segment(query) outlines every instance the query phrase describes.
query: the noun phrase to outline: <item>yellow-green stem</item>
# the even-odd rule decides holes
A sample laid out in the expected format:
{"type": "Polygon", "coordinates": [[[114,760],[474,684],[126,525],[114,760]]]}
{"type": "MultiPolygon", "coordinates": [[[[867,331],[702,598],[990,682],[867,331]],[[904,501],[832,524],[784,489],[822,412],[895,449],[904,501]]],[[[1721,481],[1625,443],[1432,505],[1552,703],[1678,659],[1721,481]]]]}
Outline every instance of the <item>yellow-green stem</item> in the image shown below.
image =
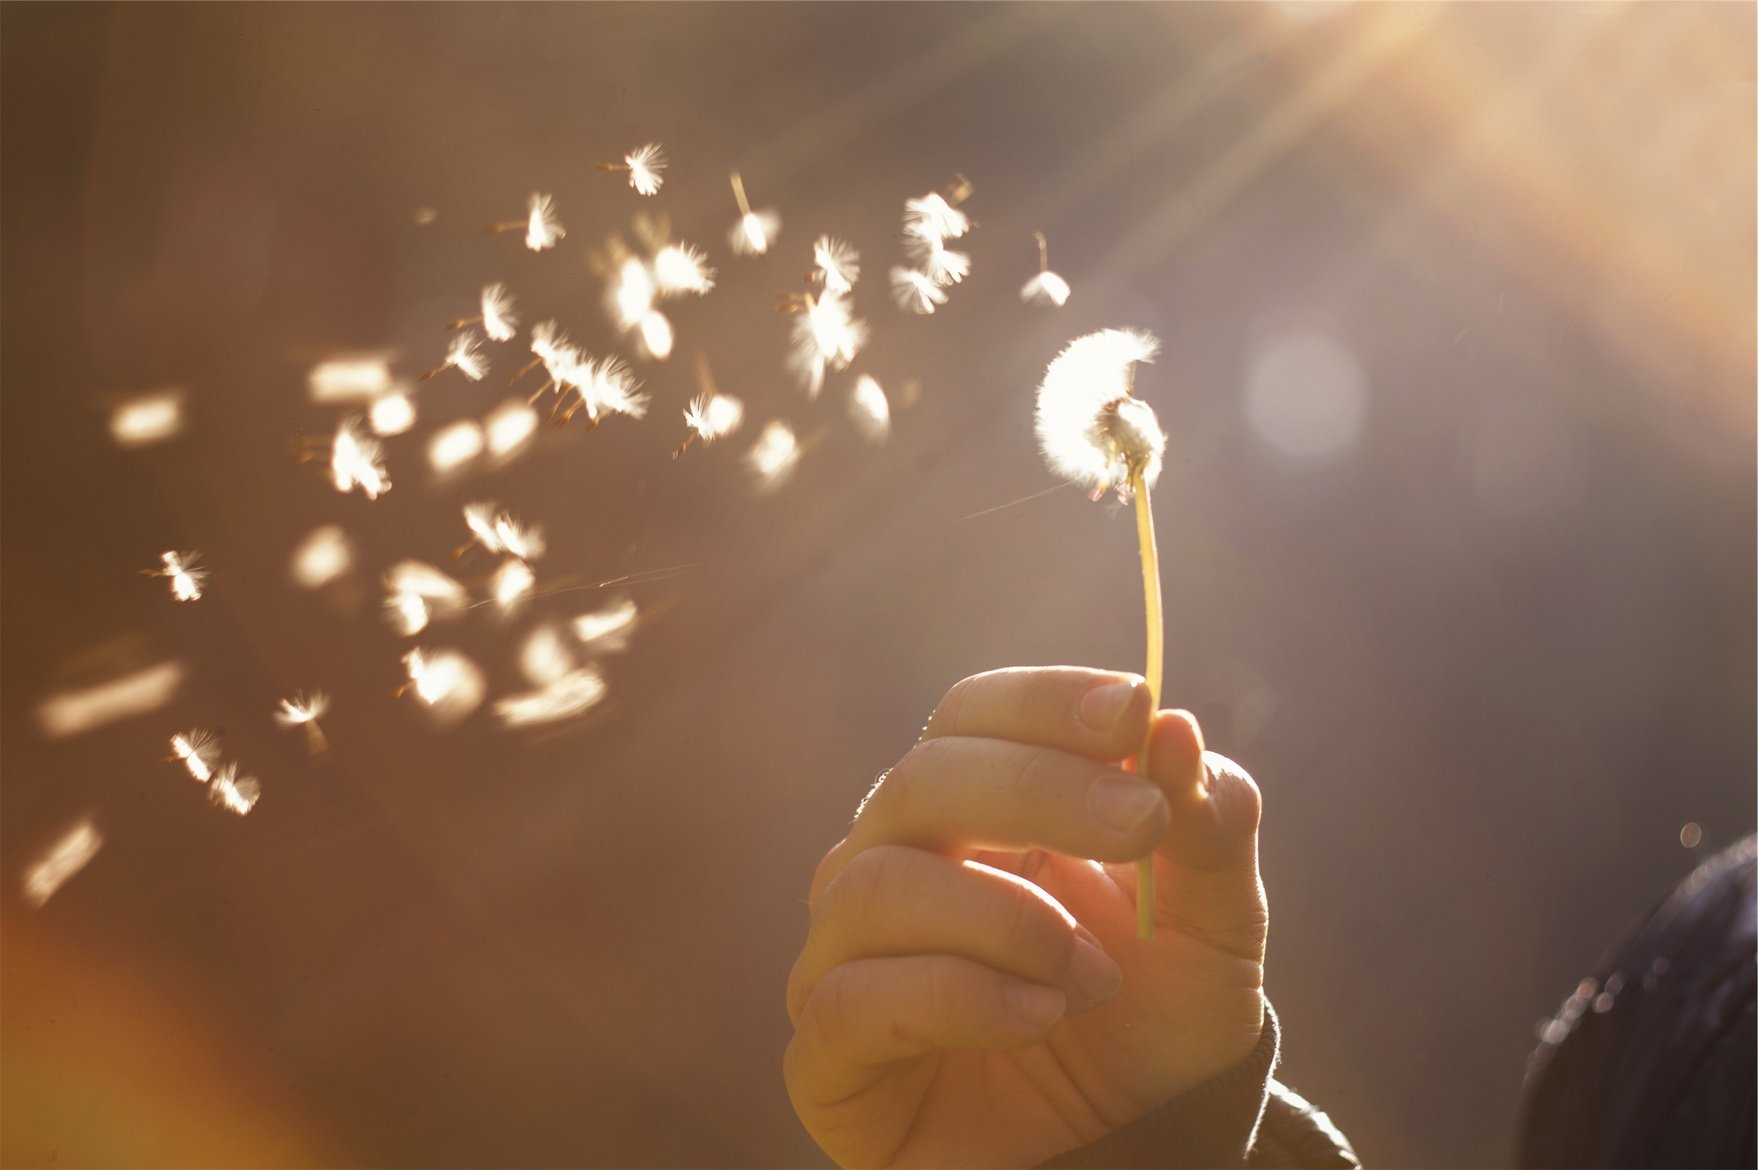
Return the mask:
{"type": "MultiPolygon", "coordinates": [[[[1143,576],[1146,619],[1146,668],[1144,675],[1152,699],[1151,710],[1158,712],[1163,670],[1163,614],[1156,542],[1149,491],[1140,467],[1130,469],[1130,487],[1134,499],[1143,576]]],[[[1142,939],[1152,938],[1154,930],[1154,881],[1153,858],[1151,853],[1137,861],[1138,892],[1137,934],[1142,939]]],[[[1148,776],[1151,733],[1138,751],[1137,774],[1148,776]]]]}

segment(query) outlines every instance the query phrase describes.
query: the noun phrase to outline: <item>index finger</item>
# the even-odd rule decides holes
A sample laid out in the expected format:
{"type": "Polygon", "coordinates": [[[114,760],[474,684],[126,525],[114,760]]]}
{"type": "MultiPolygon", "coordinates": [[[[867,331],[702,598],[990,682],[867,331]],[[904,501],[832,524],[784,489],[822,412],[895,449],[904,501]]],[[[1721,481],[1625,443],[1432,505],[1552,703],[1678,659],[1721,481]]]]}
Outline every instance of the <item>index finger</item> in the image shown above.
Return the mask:
{"type": "Polygon", "coordinates": [[[1146,738],[1153,700],[1144,680],[1138,675],[1068,666],[999,669],[965,678],[948,691],[931,717],[922,738],[965,737],[990,738],[1055,749],[1104,761],[1119,760],[1136,752],[1146,738]]]}

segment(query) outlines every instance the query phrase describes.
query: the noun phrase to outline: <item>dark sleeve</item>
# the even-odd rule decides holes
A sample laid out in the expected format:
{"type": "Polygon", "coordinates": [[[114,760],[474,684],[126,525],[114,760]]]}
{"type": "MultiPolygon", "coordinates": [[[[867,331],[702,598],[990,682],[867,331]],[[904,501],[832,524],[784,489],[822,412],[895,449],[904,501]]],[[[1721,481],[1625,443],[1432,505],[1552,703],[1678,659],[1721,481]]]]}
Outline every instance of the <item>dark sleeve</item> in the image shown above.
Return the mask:
{"type": "Polygon", "coordinates": [[[1347,1168],[1360,1165],[1351,1147],[1323,1113],[1270,1079],[1279,1054],[1279,1022],[1266,1003],[1265,1024],[1258,1045],[1242,1063],[1091,1144],[1059,1155],[1043,1164],[1044,1168],[1160,1168],[1164,1170],[1193,1170],[1248,1167],[1347,1168]]]}

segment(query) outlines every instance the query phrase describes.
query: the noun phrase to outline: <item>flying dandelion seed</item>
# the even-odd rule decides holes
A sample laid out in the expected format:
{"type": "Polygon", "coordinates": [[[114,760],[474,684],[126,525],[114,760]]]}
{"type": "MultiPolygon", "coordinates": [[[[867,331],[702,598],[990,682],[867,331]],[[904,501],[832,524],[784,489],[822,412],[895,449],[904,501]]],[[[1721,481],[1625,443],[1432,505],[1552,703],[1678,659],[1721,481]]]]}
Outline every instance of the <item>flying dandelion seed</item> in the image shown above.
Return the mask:
{"type": "Polygon", "coordinates": [[[826,293],[845,294],[851,292],[860,272],[859,253],[850,243],[827,235],[820,235],[814,243],[814,277],[826,293]]]}
{"type": "Polygon", "coordinates": [[[494,601],[506,613],[531,594],[535,581],[535,574],[526,561],[515,556],[506,558],[492,576],[489,588],[494,601]]]}
{"type": "Polygon", "coordinates": [[[538,428],[538,414],[524,401],[514,397],[500,404],[484,419],[483,428],[488,454],[498,460],[506,460],[517,454],[530,443],[538,428]]]}
{"type": "Polygon", "coordinates": [[[616,413],[638,418],[644,417],[650,401],[649,396],[638,392],[639,380],[627,363],[614,356],[600,361],[583,361],[568,381],[576,388],[580,401],[575,409],[584,409],[594,426],[607,413],[616,413]]]}
{"type": "Polygon", "coordinates": [[[649,265],[638,257],[630,255],[617,262],[614,273],[607,290],[607,305],[612,321],[619,330],[627,331],[638,326],[654,306],[658,291],[649,265]]]}
{"type": "Polygon", "coordinates": [[[389,364],[389,356],[382,353],[336,355],[311,367],[307,377],[308,398],[315,403],[325,403],[375,400],[393,392],[395,387],[389,364]]]}
{"type": "Polygon", "coordinates": [[[538,560],[546,551],[541,529],[523,525],[512,514],[500,509],[492,501],[479,501],[465,505],[462,512],[465,524],[475,541],[491,554],[505,554],[523,561],[538,560]]]}
{"type": "Polygon", "coordinates": [[[929,238],[918,242],[919,246],[910,249],[911,256],[918,264],[921,272],[937,285],[945,286],[961,282],[970,273],[970,258],[967,253],[949,250],[939,238],[929,238]]]}
{"type": "Polygon", "coordinates": [[[773,490],[788,478],[798,461],[799,449],[793,430],[785,423],[778,420],[769,422],[747,455],[747,461],[757,476],[760,489],[773,490]]]}
{"type": "Polygon", "coordinates": [[[484,696],[484,680],[481,672],[471,660],[458,652],[449,650],[429,651],[418,648],[407,653],[403,659],[409,679],[407,687],[441,724],[459,721],[479,706],[484,696]]]}
{"type": "Polygon", "coordinates": [[[780,227],[780,216],[773,210],[753,210],[749,204],[740,173],[734,172],[729,176],[740,217],[728,234],[729,243],[737,255],[763,255],[773,246],[780,227]]]}
{"type": "Polygon", "coordinates": [[[599,653],[619,652],[625,649],[638,619],[638,608],[631,598],[620,598],[598,610],[576,617],[573,622],[574,635],[582,644],[599,653]]]}
{"type": "Polygon", "coordinates": [[[208,790],[210,803],[240,816],[248,814],[260,799],[261,789],[260,782],[253,777],[237,778],[237,764],[228,762],[216,772],[208,790]]]}
{"type": "Polygon", "coordinates": [[[185,677],[186,669],[180,661],[171,660],[153,665],[105,682],[80,689],[59,692],[42,701],[36,712],[39,726],[45,736],[58,739],[82,734],[104,724],[157,710],[170,700],[185,677]]]}
{"type": "MultiPolygon", "coordinates": [[[[906,238],[918,240],[942,240],[961,237],[970,230],[969,217],[936,191],[921,198],[905,200],[904,229],[906,238]]],[[[968,185],[963,189],[968,193],[968,185]]]]}
{"type": "Polygon", "coordinates": [[[408,637],[419,632],[435,617],[449,617],[463,611],[469,603],[468,592],[462,585],[438,569],[423,562],[407,560],[395,564],[386,574],[385,617],[398,633],[408,637]]]}
{"type": "Polygon", "coordinates": [[[527,637],[520,650],[520,667],[528,681],[535,685],[541,686],[553,683],[575,669],[577,665],[572,651],[554,625],[545,625],[536,629],[527,637]]]}
{"type": "Polygon", "coordinates": [[[494,234],[524,230],[526,234],[526,246],[533,251],[542,251],[551,248],[566,234],[555,211],[553,197],[547,194],[534,193],[529,196],[527,217],[523,219],[503,221],[492,225],[487,229],[490,234],[494,234]]]}
{"type": "MultiPolygon", "coordinates": [[[[1158,562],[1149,488],[1158,476],[1166,439],[1150,406],[1133,396],[1135,366],[1153,360],[1159,341],[1145,331],[1110,329],[1079,337],[1050,363],[1038,392],[1035,422],[1038,441],[1053,472],[1089,488],[1095,501],[1114,486],[1121,501],[1134,500],[1145,597],[1147,654],[1144,675],[1152,698],[1151,709],[1158,707],[1163,669],[1163,619],[1158,562]]],[[[1152,938],[1154,927],[1153,860],[1151,854],[1137,862],[1137,934],[1143,938],[1152,938]]],[[[1137,756],[1137,772],[1147,773],[1148,744],[1144,741],[1137,756]]]]}
{"type": "Polygon", "coordinates": [[[480,340],[473,330],[467,330],[454,338],[441,364],[421,376],[420,381],[430,381],[449,368],[455,368],[471,381],[480,381],[487,373],[487,363],[480,340]]]}
{"type": "Polygon", "coordinates": [[[538,725],[575,717],[582,714],[603,700],[608,690],[603,677],[596,667],[589,665],[568,673],[531,692],[509,696],[495,702],[494,710],[504,726],[511,728],[538,725]]]}
{"type": "Polygon", "coordinates": [[[795,319],[789,362],[810,396],[815,398],[821,390],[826,371],[845,369],[865,343],[869,332],[865,321],[853,316],[848,299],[841,295],[826,292],[818,296],[804,295],[804,308],[795,319]]]}
{"type": "Polygon", "coordinates": [[[396,435],[407,432],[415,424],[416,416],[413,400],[405,393],[392,393],[372,402],[367,413],[368,424],[373,433],[381,437],[396,435]]]}
{"type": "Polygon", "coordinates": [[[282,699],[274,716],[277,723],[284,727],[303,727],[309,753],[316,756],[327,750],[328,742],[316,719],[329,707],[329,696],[323,692],[315,691],[308,695],[302,694],[290,699],[282,699]]]}
{"type": "Polygon", "coordinates": [[[932,314],[938,305],[946,304],[948,297],[946,291],[924,272],[902,267],[893,267],[890,272],[893,297],[901,309],[918,314],[932,314]]]}
{"type": "Polygon", "coordinates": [[[667,164],[663,150],[657,143],[649,143],[625,155],[622,163],[599,163],[598,169],[611,172],[628,172],[630,185],[639,195],[651,196],[657,193],[663,182],[661,173],[666,169],[667,164]]]}
{"type": "Polygon", "coordinates": [[[457,471],[480,456],[487,442],[480,425],[472,420],[459,420],[436,431],[428,442],[428,458],[430,466],[437,475],[447,475],[457,471]]]}
{"type": "Polygon", "coordinates": [[[192,778],[199,782],[205,783],[212,779],[214,766],[219,758],[219,746],[216,738],[212,733],[198,729],[173,735],[170,739],[171,756],[166,757],[166,762],[182,762],[192,778]]]}
{"type": "Polygon", "coordinates": [[[170,439],[181,433],[184,425],[183,406],[185,395],[181,389],[168,389],[134,397],[117,406],[110,416],[109,426],[112,437],[118,446],[130,449],[148,446],[170,439]]]}
{"type": "Polygon", "coordinates": [[[737,430],[744,418],[744,408],[741,400],[725,395],[706,391],[698,394],[684,411],[684,418],[689,431],[684,440],[674,452],[674,458],[679,457],[694,439],[699,438],[706,444],[737,430]]]}
{"type": "Polygon", "coordinates": [[[1050,305],[1058,308],[1066,303],[1071,293],[1070,287],[1062,277],[1047,268],[1047,242],[1043,232],[1033,232],[1037,244],[1040,262],[1040,272],[1025,283],[1020,292],[1021,301],[1028,304],[1050,305]]]}
{"type": "Polygon", "coordinates": [[[331,458],[331,470],[334,484],[339,492],[347,493],[357,487],[371,500],[391,489],[392,485],[382,461],[382,447],[378,440],[363,432],[357,418],[350,417],[341,423],[333,439],[331,458]]]}
{"type": "Polygon", "coordinates": [[[851,416],[868,439],[874,442],[883,442],[889,433],[891,417],[889,402],[881,385],[872,376],[863,374],[857,378],[852,392],[850,407],[851,416]]]}
{"type": "Polygon", "coordinates": [[[319,589],[347,573],[352,565],[353,555],[352,545],[341,526],[327,525],[313,529],[297,546],[291,559],[290,575],[296,584],[308,590],[319,589]]]}
{"type": "Polygon", "coordinates": [[[652,360],[665,360],[670,356],[674,342],[674,336],[669,320],[660,311],[652,310],[645,315],[640,323],[639,334],[642,351],[652,360]]]}
{"type": "Polygon", "coordinates": [[[691,244],[680,242],[668,244],[660,248],[653,258],[652,273],[659,294],[663,296],[687,293],[699,295],[707,293],[714,287],[716,270],[706,265],[706,257],[702,250],[691,244]]]}
{"type": "Polygon", "coordinates": [[[23,871],[20,896],[34,909],[40,909],[70,880],[93,860],[104,843],[103,837],[90,820],[86,819],[75,824],[23,871]]]}
{"type": "Polygon", "coordinates": [[[162,568],[154,570],[141,570],[145,576],[169,578],[172,596],[179,601],[192,601],[202,597],[202,587],[210,575],[208,570],[200,566],[200,553],[192,551],[187,552],[168,551],[161,553],[162,568]]]}

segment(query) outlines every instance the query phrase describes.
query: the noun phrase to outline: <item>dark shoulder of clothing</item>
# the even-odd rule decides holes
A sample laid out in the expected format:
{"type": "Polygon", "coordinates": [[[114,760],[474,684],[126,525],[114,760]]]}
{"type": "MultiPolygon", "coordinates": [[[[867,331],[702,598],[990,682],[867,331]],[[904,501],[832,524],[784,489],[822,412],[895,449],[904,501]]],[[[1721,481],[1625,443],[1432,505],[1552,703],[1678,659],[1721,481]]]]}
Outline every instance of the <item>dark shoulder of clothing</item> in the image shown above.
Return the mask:
{"type": "Polygon", "coordinates": [[[1545,1028],[1529,1063],[1517,1139],[1521,1167],[1752,1167],[1758,1163],[1758,1014],[1754,1014],[1758,983],[1758,855],[1751,837],[1700,866],[1619,940],[1545,1028]]]}
{"type": "Polygon", "coordinates": [[[1159,1168],[1163,1170],[1234,1170],[1244,1167],[1348,1170],[1361,1164],[1344,1136],[1321,1111],[1271,1078],[1279,1055],[1279,1021],[1266,1004],[1265,1026],[1256,1049],[1237,1066],[1089,1145],[1062,1154],[1042,1164],[1046,1168],[1159,1168]]]}

